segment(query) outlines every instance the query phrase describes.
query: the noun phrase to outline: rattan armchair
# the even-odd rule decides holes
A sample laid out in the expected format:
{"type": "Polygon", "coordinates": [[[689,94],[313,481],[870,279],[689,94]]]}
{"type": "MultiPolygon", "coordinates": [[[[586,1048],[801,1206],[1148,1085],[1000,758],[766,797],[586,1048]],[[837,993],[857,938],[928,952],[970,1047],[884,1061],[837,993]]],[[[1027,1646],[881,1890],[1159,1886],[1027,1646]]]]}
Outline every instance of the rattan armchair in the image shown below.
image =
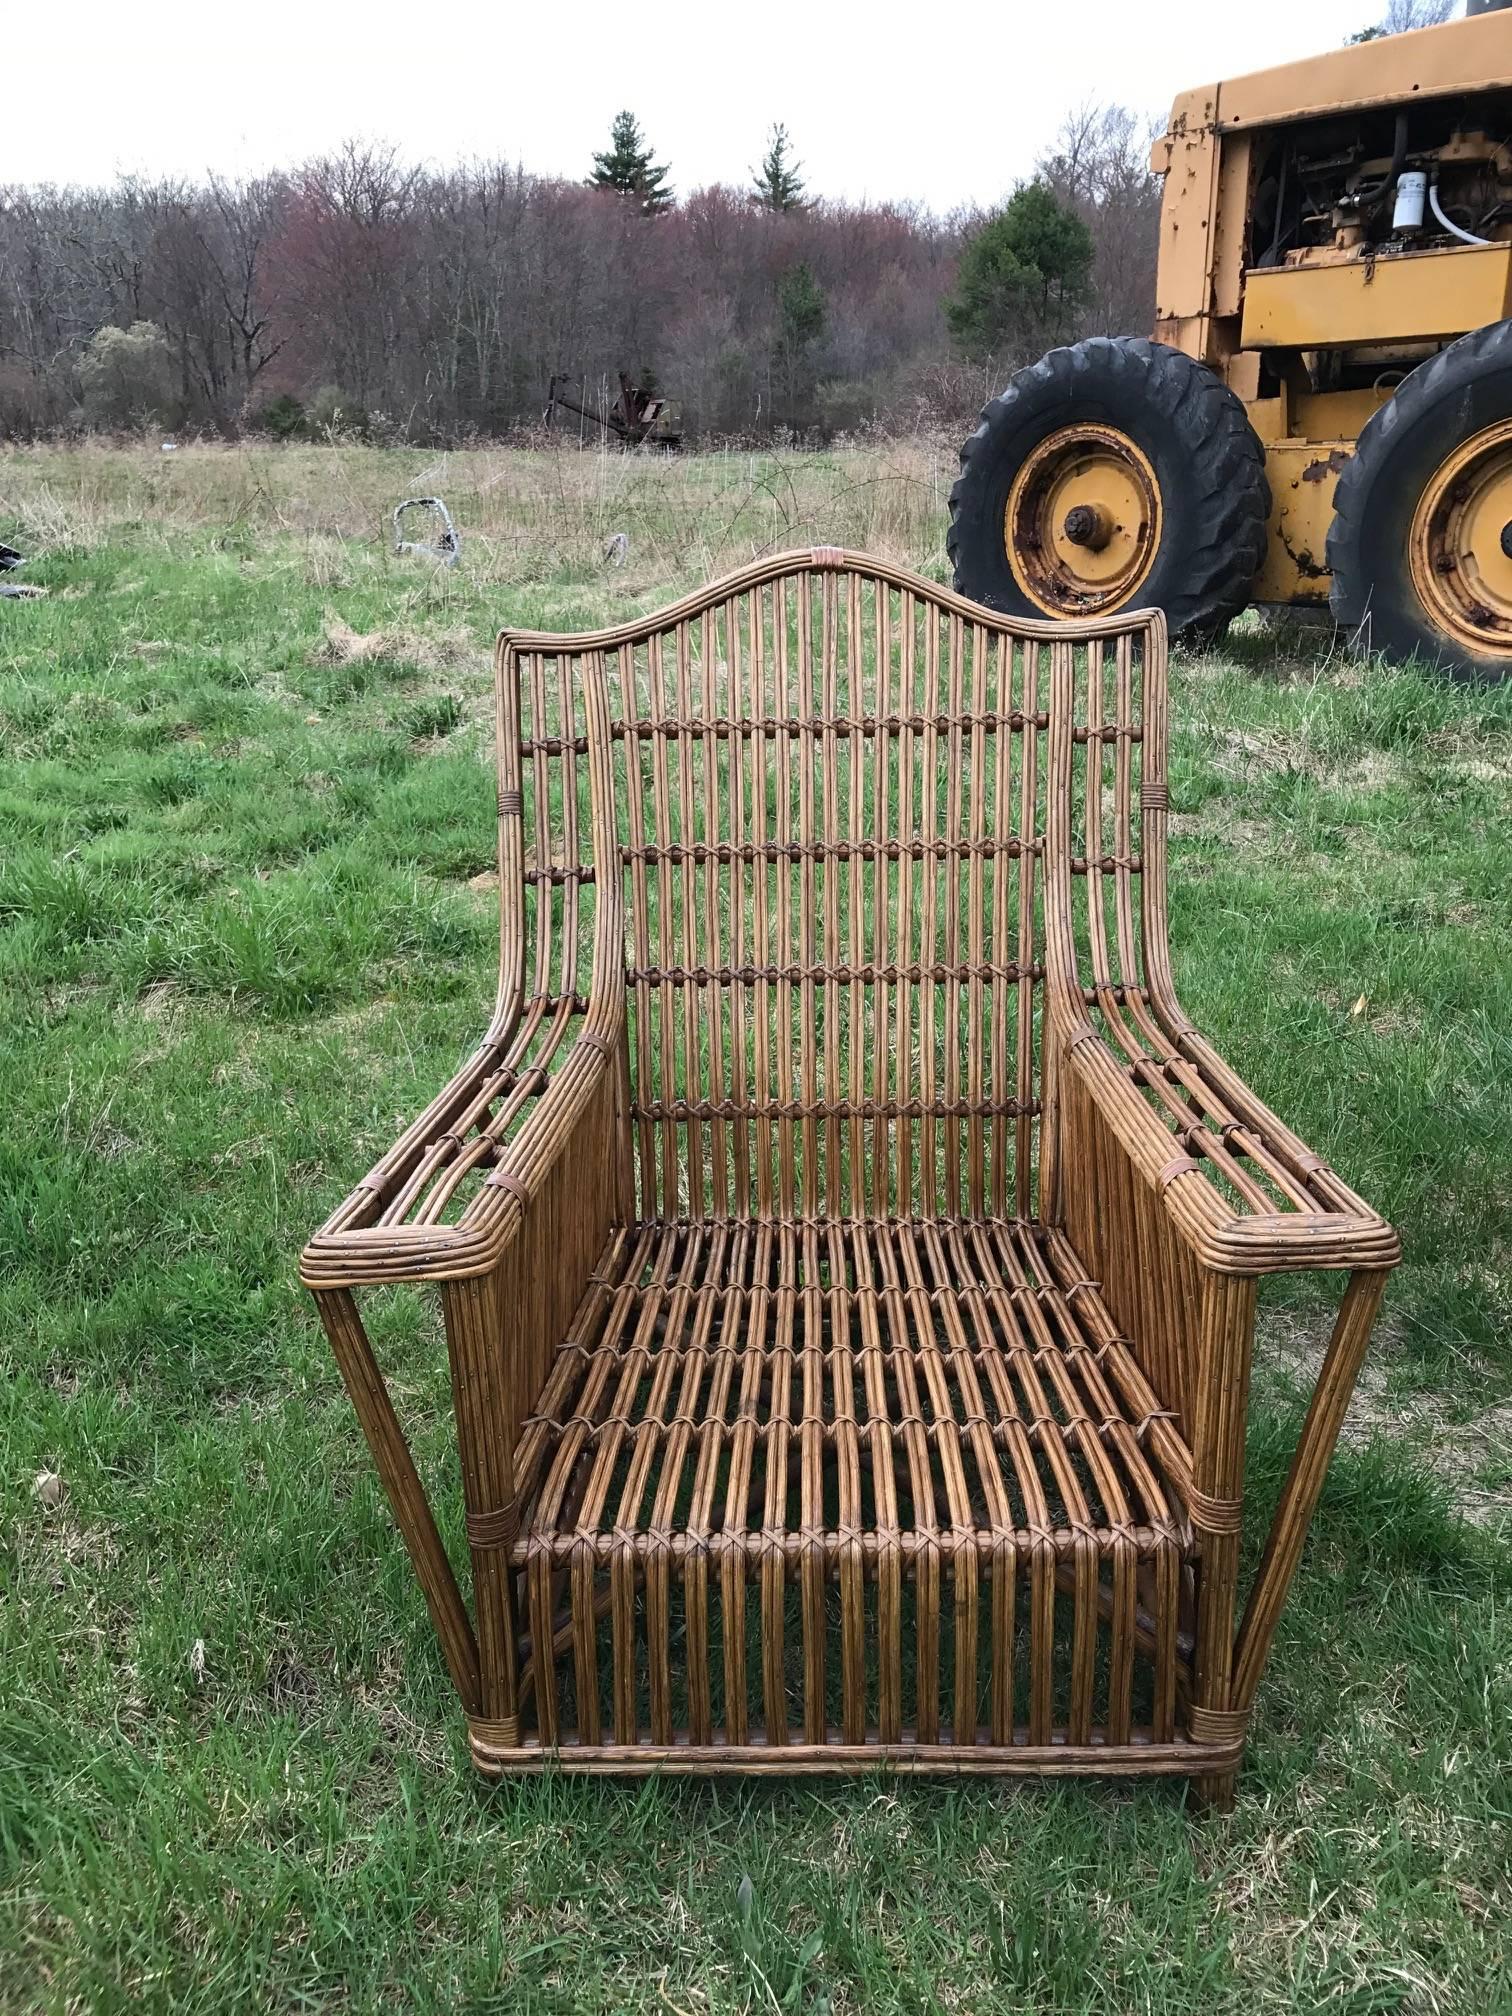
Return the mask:
{"type": "Polygon", "coordinates": [[[1248,1715],[1390,1267],[1395,1234],[1230,1071],[1181,1010],[1167,961],[1165,630],[1152,613],[1058,627],[1005,620],[881,561],[823,548],[762,561],[645,620],[589,635],[504,634],[496,657],[501,960],[496,1015],[474,1056],[310,1242],[302,1263],[433,1617],[482,1770],[813,1772],[885,1764],[897,1770],[1188,1775],[1212,1804],[1230,1801],[1248,1715]],[[1348,1282],[1282,1499],[1237,1628],[1250,1351],[1258,1277],[1307,1268],[1343,1270],[1348,1282]],[[395,1281],[439,1284],[448,1339],[472,1588],[470,1615],[361,1321],[353,1291],[395,1281]]]}

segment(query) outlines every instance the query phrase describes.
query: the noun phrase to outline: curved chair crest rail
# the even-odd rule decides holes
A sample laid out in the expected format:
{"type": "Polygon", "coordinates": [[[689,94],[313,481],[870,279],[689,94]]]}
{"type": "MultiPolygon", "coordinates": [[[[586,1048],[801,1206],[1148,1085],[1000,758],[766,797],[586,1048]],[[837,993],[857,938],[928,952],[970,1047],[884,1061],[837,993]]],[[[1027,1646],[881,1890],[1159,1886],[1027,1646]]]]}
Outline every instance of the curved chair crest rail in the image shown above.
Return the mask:
{"type": "Polygon", "coordinates": [[[430,1609],[482,1770],[805,1771],[852,1769],[1186,1774],[1212,1804],[1230,1801],[1248,1716],[1397,1245],[1393,1231],[1229,1069],[1181,1009],[1168,960],[1166,638],[1158,613],[1059,625],[1006,620],[879,559],[826,547],[764,559],[644,619],[581,636],[504,632],[496,656],[500,963],[495,1013],[474,1055],[310,1241],[302,1264],[430,1609]],[[1239,1610],[1245,1426],[1257,1280],[1286,1269],[1340,1269],[1348,1284],[1259,1568],[1239,1610]],[[362,1289],[406,1280],[439,1285],[453,1384],[471,1605],[439,1531],[356,1305],[362,1289]]]}

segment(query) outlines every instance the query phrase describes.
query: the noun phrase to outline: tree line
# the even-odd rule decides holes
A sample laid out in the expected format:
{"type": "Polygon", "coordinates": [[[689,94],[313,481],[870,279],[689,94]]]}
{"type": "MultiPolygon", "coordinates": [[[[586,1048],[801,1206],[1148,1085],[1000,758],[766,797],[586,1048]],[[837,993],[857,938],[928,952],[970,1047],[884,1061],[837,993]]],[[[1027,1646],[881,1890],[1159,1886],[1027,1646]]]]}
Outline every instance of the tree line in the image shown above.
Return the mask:
{"type": "Polygon", "coordinates": [[[1052,343],[1099,331],[1143,333],[1150,328],[1159,190],[1148,169],[1149,125],[1116,106],[1086,108],[1070,117],[1032,176],[998,213],[824,200],[809,191],[790,136],[775,126],[747,185],[702,187],[679,196],[632,115],[622,114],[583,182],[544,177],[498,161],[437,169],[408,164],[393,148],[353,143],[286,172],[242,181],[122,181],[107,189],[0,188],[0,435],[20,439],[68,429],[141,427],[320,435],[333,430],[442,443],[499,435],[538,422],[553,374],[575,375],[590,407],[621,371],[677,401],[688,438],[821,438],[839,431],[960,420],[1012,369],[1052,343]]]}

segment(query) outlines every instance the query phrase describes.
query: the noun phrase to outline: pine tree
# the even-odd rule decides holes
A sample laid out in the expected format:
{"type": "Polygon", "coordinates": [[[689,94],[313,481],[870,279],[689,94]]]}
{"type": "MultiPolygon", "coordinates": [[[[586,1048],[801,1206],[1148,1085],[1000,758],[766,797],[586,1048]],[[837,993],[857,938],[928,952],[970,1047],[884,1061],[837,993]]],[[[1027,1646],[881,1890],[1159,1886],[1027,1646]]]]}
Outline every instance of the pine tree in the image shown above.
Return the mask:
{"type": "Polygon", "coordinates": [[[634,115],[627,109],[616,115],[611,126],[611,144],[608,150],[594,155],[594,167],[588,185],[633,198],[643,215],[658,215],[673,206],[673,193],[665,186],[669,171],[668,165],[655,163],[634,115]]]}
{"type": "Polygon", "coordinates": [[[1006,205],[970,241],[961,255],[955,295],[943,304],[947,323],[963,354],[977,362],[1016,349],[1029,356],[1070,335],[1077,315],[1088,305],[1094,249],[1091,233],[1079,215],[1037,180],[1019,188],[1006,205]]]}
{"type": "Polygon", "coordinates": [[[823,334],[826,322],[826,304],[822,289],[806,261],[799,261],[783,277],[778,287],[779,346],[789,357],[798,355],[823,334]]]}
{"type": "Polygon", "coordinates": [[[763,207],[777,213],[799,211],[811,207],[800,171],[801,164],[790,160],[790,139],[784,124],[774,123],[770,131],[768,149],[759,166],[752,170],[755,201],[763,207]]]}
{"type": "Polygon", "coordinates": [[[823,291],[806,261],[799,261],[784,274],[777,288],[777,326],[774,361],[784,388],[790,426],[803,425],[803,409],[812,404],[815,376],[813,351],[825,332],[828,312],[823,291]]]}

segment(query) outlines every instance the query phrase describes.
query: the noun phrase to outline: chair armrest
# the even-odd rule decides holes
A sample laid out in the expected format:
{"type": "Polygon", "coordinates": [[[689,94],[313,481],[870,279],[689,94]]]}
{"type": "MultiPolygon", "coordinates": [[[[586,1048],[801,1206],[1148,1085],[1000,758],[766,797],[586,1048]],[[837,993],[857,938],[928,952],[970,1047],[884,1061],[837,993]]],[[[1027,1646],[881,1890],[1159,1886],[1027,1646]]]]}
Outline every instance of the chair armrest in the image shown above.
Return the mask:
{"type": "Polygon", "coordinates": [[[1159,1202],[1154,1226],[1168,1226],[1185,1252],[1213,1274],[1243,1277],[1302,1269],[1384,1269],[1401,1257],[1396,1234],[1259,1100],[1197,1031],[1181,1007],[1172,980],[1166,903],[1168,723],[1164,632],[1158,623],[1142,647],[1079,655],[1071,641],[1052,653],[1045,851],[1047,1093],[1066,1110],[1047,1132],[1051,1205],[1060,1205],[1061,1133],[1091,1125],[1097,1151],[1111,1143],[1159,1202]]]}
{"type": "Polygon", "coordinates": [[[1065,1030],[1060,1066],[1092,1102],[1143,1182],[1156,1192],[1168,1220],[1200,1265],[1212,1272],[1241,1276],[1315,1269],[1389,1269],[1401,1258],[1396,1232],[1364,1202],[1257,1097],[1194,1027],[1139,991],[1128,989],[1120,1006],[1133,1007],[1145,1041],[1121,1058],[1087,1018],[1065,1030]]]}
{"type": "MultiPolygon", "coordinates": [[[[311,1290],[400,1282],[455,1280],[494,1269],[517,1235],[532,1195],[560,1159],[572,1151],[594,1110],[594,1096],[623,1046],[622,1003],[619,1015],[590,1013],[558,1044],[551,1063],[512,1061],[499,1041],[486,1041],[317,1232],[301,1254],[300,1279],[311,1290]]],[[[594,1154],[608,1152],[611,1144],[594,1142],[594,1154]]]]}

